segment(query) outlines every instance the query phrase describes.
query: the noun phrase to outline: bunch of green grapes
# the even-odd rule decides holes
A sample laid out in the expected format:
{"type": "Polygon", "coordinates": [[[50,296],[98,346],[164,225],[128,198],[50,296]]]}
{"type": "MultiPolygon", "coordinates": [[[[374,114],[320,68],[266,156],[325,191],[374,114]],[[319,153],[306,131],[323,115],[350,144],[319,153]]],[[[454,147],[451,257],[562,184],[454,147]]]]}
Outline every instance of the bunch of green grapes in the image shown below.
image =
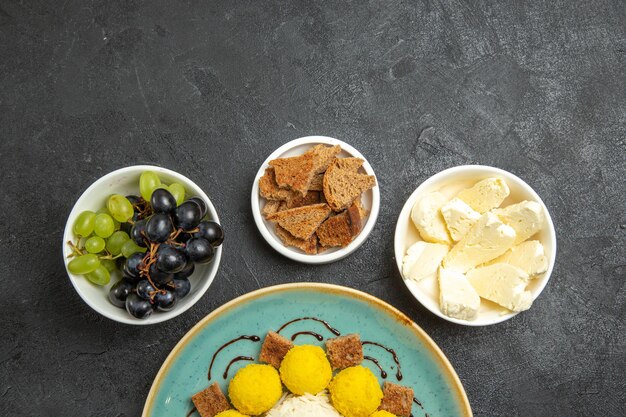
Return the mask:
{"type": "Polygon", "coordinates": [[[117,269],[116,260],[120,258],[129,258],[135,253],[145,253],[148,248],[138,245],[129,235],[132,225],[138,220],[151,214],[150,205],[146,204],[155,189],[161,188],[166,189],[173,195],[179,205],[185,198],[184,186],[179,183],[163,184],[156,173],[148,171],[141,174],[139,185],[139,190],[142,198],[132,195],[125,197],[118,194],[111,195],[107,200],[106,206],[95,212],[87,210],[80,213],[73,226],[73,230],[78,238],[77,243],[67,242],[72,249],[71,260],[68,265],[68,269],[72,274],[83,275],[91,282],[97,285],[107,285],[110,281],[112,272],[117,269]]]}
{"type": "Polygon", "coordinates": [[[72,259],[68,265],[68,269],[71,273],[84,276],[93,283],[99,285],[107,285],[110,281],[110,275],[116,268],[115,260],[121,256],[128,257],[137,252],[145,252],[146,248],[139,247],[129,236],[127,231],[120,230],[122,223],[126,223],[131,220],[135,212],[132,203],[125,197],[114,193],[108,198],[106,206],[95,212],[87,210],[80,213],[73,226],[73,231],[78,237],[78,243],[67,242],[72,249],[72,259]]]}
{"type": "Polygon", "coordinates": [[[139,177],[139,195],[111,195],[107,200],[106,206],[96,212],[84,210],[77,218],[72,230],[78,237],[78,243],[68,242],[72,250],[68,267],[70,273],[84,276],[95,285],[107,285],[111,280],[111,273],[117,269],[122,275],[109,289],[108,299],[116,307],[125,309],[132,316],[139,319],[146,319],[155,311],[170,311],[176,307],[178,301],[188,295],[192,287],[189,279],[194,272],[196,264],[207,264],[213,260],[216,248],[224,241],[224,232],[220,225],[208,218],[208,203],[198,196],[186,198],[184,186],[179,183],[164,184],[155,172],[145,171],[139,177]]]}

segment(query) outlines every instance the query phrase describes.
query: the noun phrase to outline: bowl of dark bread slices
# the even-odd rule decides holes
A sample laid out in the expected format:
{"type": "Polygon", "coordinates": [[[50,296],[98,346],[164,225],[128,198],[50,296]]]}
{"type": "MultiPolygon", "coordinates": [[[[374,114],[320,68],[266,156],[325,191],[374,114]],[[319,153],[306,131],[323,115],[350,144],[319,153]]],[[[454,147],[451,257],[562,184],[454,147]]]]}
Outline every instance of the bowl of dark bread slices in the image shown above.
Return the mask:
{"type": "Polygon", "coordinates": [[[361,246],[375,225],[380,205],[380,194],[377,179],[371,166],[358,151],[346,143],[333,138],[321,136],[310,136],[293,140],[280,147],[267,158],[261,166],[255,178],[252,190],[251,203],[255,222],[262,236],[273,248],[286,257],[300,262],[318,264],[333,262],[349,255],[361,246]]]}

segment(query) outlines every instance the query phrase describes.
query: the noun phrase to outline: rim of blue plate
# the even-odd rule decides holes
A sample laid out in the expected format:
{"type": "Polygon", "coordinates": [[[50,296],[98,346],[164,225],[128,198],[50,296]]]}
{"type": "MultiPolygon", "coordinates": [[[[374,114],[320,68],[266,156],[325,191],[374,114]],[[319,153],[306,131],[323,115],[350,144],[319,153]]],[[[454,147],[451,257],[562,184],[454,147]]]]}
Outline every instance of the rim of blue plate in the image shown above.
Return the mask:
{"type": "Polygon", "coordinates": [[[456,372],[443,352],[424,330],[402,312],[388,303],[374,296],[352,288],[337,285],[322,283],[289,283],[259,289],[240,296],[226,303],[214,310],[203,318],[186,333],[171,351],[163,363],[156,376],[147,397],[141,417],[147,417],[151,415],[155,399],[165,375],[178,355],[206,325],[210,324],[216,318],[243,303],[251,301],[266,295],[275,293],[310,289],[310,290],[348,296],[364,301],[391,315],[398,322],[410,328],[413,332],[435,356],[444,372],[445,377],[456,392],[456,396],[460,401],[461,410],[464,416],[472,417],[473,415],[466,392],[456,372]]]}

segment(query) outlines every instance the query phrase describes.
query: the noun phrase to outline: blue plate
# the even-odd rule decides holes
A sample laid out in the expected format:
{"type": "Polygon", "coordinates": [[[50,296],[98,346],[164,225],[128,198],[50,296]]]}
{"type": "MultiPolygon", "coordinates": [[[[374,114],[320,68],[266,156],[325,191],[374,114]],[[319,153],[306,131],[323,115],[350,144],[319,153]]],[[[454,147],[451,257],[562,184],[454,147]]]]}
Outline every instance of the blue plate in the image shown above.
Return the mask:
{"type": "MultiPolygon", "coordinates": [[[[422,407],[414,403],[412,412],[415,417],[471,416],[472,412],[465,392],[454,370],[442,352],[423,330],[395,308],[372,296],[349,288],[325,284],[299,283],[265,288],[242,296],[220,307],[204,318],[185,335],[166,359],[155,379],[143,410],[143,417],[185,417],[193,407],[191,396],[209,386],[207,374],[213,353],[226,342],[241,335],[257,335],[262,340],[268,330],[276,330],[284,323],[299,317],[312,316],[325,320],[343,334],[358,333],[362,340],[375,341],[395,350],[401,366],[402,380],[397,381],[397,369],[391,354],[375,345],[364,345],[365,354],[377,358],[388,375],[386,379],[380,377],[380,371],[373,362],[365,360],[362,365],[369,367],[380,379],[412,387],[422,407]]],[[[258,358],[261,342],[242,340],[223,349],[216,358],[212,369],[211,382],[218,382],[226,393],[229,380],[236,371],[250,362],[240,361],[233,364],[226,379],[222,376],[231,359],[240,355],[258,358]]],[[[290,336],[299,331],[313,331],[327,338],[335,336],[321,323],[305,320],[291,324],[280,333],[285,336],[290,336]]],[[[295,343],[322,345],[315,337],[305,334],[297,337],[295,343]]]]}

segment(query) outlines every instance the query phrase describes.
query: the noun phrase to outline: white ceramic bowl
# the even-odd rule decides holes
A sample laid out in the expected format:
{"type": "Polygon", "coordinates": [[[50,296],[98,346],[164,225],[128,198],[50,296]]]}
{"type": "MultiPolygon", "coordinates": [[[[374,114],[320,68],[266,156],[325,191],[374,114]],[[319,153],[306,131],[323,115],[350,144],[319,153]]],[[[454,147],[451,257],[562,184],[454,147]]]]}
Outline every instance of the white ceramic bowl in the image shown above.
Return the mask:
{"type": "MultiPolygon", "coordinates": [[[[537,201],[543,209],[546,221],[543,229],[532,238],[541,242],[544,247],[549,264],[547,272],[529,282],[528,289],[533,293],[533,301],[537,298],[547,284],[554,267],[557,247],[555,229],[549,213],[544,203],[534,190],[520,178],[509,172],[493,167],[477,165],[463,165],[444,170],[424,181],[411,195],[403,207],[397,222],[394,240],[394,248],[397,265],[401,275],[403,257],[410,246],[421,239],[417,230],[410,219],[411,211],[416,201],[426,194],[438,190],[451,199],[461,190],[470,187],[477,182],[488,177],[497,177],[505,180],[510,189],[510,194],[500,207],[504,207],[524,200],[537,201]]],[[[481,299],[481,305],[476,318],[472,320],[462,320],[449,317],[442,313],[439,306],[439,294],[438,283],[436,279],[426,279],[418,283],[402,279],[413,295],[420,303],[434,314],[448,321],[469,326],[481,326],[499,323],[514,317],[518,313],[509,311],[489,301],[481,299]]]]}
{"type": "Polygon", "coordinates": [[[295,261],[312,264],[321,264],[333,262],[348,256],[362,245],[372,230],[376,222],[380,206],[380,193],[377,179],[377,185],[362,194],[363,207],[370,212],[364,222],[362,230],[349,245],[343,248],[331,248],[319,254],[307,254],[299,249],[285,246],[275,232],[275,225],[264,218],[262,211],[266,200],[259,195],[259,180],[264,174],[269,162],[274,159],[301,155],[316,144],[341,145],[342,151],[338,157],[358,157],[365,161],[362,167],[368,175],[375,175],[374,171],[363,155],[351,146],[344,142],[333,138],[322,136],[309,136],[290,141],[277,149],[263,162],[254,180],[251,195],[252,212],[257,226],[264,239],[277,251],[283,255],[295,261]]]}
{"type": "MultiPolygon", "coordinates": [[[[208,218],[219,223],[218,215],[208,196],[192,181],[179,173],[160,167],[144,165],[139,165],[119,169],[102,177],[92,184],[80,197],[75,204],[67,221],[64,233],[62,251],[66,269],[70,259],[66,257],[72,252],[67,243],[69,241],[76,242],[76,236],[72,230],[76,218],[82,211],[89,210],[96,211],[105,206],[107,198],[114,193],[125,195],[133,194],[139,196],[139,178],[141,173],[148,170],[156,172],[164,183],[178,182],[184,185],[187,197],[199,196],[207,203],[208,211],[208,218]]],[[[75,289],[85,302],[97,312],[110,319],[127,324],[144,325],[159,323],[175,317],[183,313],[196,303],[205,293],[214,279],[218,269],[222,252],[222,246],[216,248],[214,259],[211,263],[203,265],[196,265],[195,271],[190,278],[191,286],[191,291],[186,297],[180,300],[175,308],[168,312],[155,311],[148,319],[137,319],[128,314],[125,309],[118,308],[109,302],[108,293],[111,286],[122,277],[118,271],[112,274],[111,281],[107,286],[98,286],[91,283],[83,276],[71,274],[68,269],[68,275],[75,289]]]]}

